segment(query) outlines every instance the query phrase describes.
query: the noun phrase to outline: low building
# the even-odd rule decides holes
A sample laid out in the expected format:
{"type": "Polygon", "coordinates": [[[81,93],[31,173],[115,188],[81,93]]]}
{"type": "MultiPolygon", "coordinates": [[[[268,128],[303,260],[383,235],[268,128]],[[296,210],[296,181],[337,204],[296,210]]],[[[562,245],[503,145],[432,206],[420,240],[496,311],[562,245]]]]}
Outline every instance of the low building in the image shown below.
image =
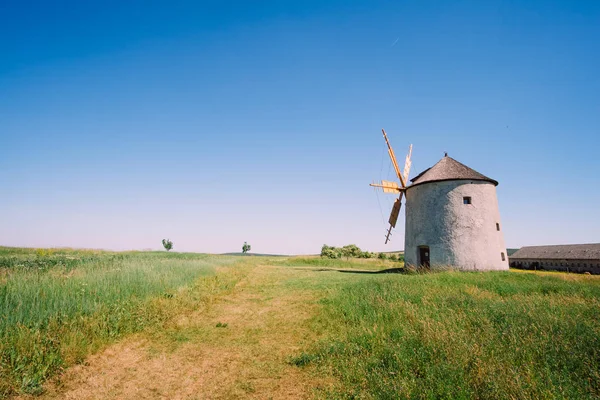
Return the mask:
{"type": "Polygon", "coordinates": [[[568,272],[600,274],[600,243],[594,244],[555,245],[543,246],[530,246],[521,248],[509,257],[510,267],[515,268],[537,270],[551,270],[568,272]]]}

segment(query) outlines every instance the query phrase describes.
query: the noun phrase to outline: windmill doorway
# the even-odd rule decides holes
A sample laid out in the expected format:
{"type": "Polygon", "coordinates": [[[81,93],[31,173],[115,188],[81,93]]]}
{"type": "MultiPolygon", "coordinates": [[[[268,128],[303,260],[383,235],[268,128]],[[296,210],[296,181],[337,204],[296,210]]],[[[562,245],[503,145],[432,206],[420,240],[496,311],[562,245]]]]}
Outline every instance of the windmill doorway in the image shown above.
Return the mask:
{"type": "Polygon", "coordinates": [[[418,251],[419,249],[419,257],[418,264],[422,267],[429,269],[430,267],[430,250],[428,246],[419,246],[418,251]]]}

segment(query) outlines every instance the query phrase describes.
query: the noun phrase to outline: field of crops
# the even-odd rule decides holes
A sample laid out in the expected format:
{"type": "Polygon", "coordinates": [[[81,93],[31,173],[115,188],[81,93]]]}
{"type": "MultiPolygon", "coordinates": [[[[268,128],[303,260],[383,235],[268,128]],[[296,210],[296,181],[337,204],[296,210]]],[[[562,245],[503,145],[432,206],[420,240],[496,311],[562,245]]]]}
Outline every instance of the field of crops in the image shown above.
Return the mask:
{"type": "Polygon", "coordinates": [[[401,263],[376,259],[334,260],[311,257],[248,257],[156,252],[117,253],[96,251],[0,248],[0,398],[24,394],[54,397],[69,393],[72,398],[132,398],[174,397],[229,398],[329,398],[340,399],[445,398],[528,399],[551,398],[591,398],[600,396],[600,278],[595,276],[515,271],[482,273],[453,272],[389,274],[371,273],[398,267],[401,263]],[[104,378],[100,384],[90,376],[104,378]]]}

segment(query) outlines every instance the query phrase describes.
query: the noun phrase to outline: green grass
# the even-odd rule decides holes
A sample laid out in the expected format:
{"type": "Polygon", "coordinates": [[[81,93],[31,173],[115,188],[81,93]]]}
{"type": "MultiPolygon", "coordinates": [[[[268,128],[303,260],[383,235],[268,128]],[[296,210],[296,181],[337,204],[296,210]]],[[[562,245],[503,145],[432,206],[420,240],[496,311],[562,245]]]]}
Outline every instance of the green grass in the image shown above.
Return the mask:
{"type": "MultiPolygon", "coordinates": [[[[290,361],[302,373],[313,374],[331,384],[320,384],[315,396],[334,399],[555,399],[600,398],[600,278],[592,276],[517,271],[478,273],[454,272],[394,274],[341,273],[329,270],[378,270],[399,267],[403,263],[371,259],[331,260],[318,257],[236,257],[181,253],[151,252],[116,252],[0,248],[0,397],[23,393],[41,393],[43,382],[69,366],[81,362],[89,355],[131,334],[145,335],[157,349],[176,348],[183,343],[203,347],[207,342],[236,349],[244,357],[252,357],[259,342],[284,325],[280,322],[291,315],[285,305],[306,304],[311,313],[310,334],[305,331],[294,340],[295,329],[281,331],[281,339],[289,340],[294,355],[290,361]],[[251,310],[273,322],[240,327],[241,321],[234,318],[242,310],[251,310]],[[232,306],[228,314],[197,313],[221,300],[221,307],[232,306]],[[180,324],[189,319],[190,326],[180,324]]],[[[251,370],[253,374],[284,370],[277,365],[264,365],[251,370]]]]}
{"type": "Polygon", "coordinates": [[[300,367],[313,367],[318,375],[334,375],[340,383],[321,394],[326,398],[345,399],[472,399],[510,399],[591,398],[600,396],[600,279],[569,276],[569,280],[562,279],[563,275],[543,275],[514,272],[469,273],[442,272],[417,275],[376,275],[352,277],[352,281],[333,290],[323,301],[323,313],[314,319],[314,329],[324,332],[325,338],[293,358],[292,363],[300,367]]]}
{"type": "Polygon", "coordinates": [[[393,268],[402,268],[404,265],[403,261],[399,261],[381,260],[376,258],[366,259],[353,258],[345,259],[336,259],[322,258],[319,256],[299,256],[295,257],[291,257],[284,260],[273,259],[272,262],[277,265],[297,267],[307,267],[341,269],[358,269],[378,271],[393,268]]]}
{"type": "MultiPolygon", "coordinates": [[[[166,320],[173,311],[159,306],[160,299],[171,299],[180,293],[182,287],[190,286],[200,278],[213,275],[215,266],[231,263],[233,258],[195,254],[161,253],[116,253],[93,251],[12,249],[0,247],[0,397],[21,392],[39,394],[43,381],[66,366],[82,361],[89,354],[127,334],[137,332],[166,320]]],[[[178,303],[171,302],[170,308],[178,303]]]]}

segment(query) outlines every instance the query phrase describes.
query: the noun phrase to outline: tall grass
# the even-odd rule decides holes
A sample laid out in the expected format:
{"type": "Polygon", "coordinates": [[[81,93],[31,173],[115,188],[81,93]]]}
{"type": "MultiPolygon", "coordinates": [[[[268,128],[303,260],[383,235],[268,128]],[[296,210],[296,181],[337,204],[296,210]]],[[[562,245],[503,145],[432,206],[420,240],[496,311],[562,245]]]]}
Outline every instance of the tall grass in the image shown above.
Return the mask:
{"type": "Polygon", "coordinates": [[[312,365],[322,373],[335,375],[341,383],[324,394],[327,398],[396,399],[464,399],[468,398],[497,399],[591,398],[600,396],[600,280],[589,277],[562,279],[559,274],[542,276],[515,272],[480,273],[443,272],[418,275],[366,276],[357,283],[344,286],[324,300],[324,312],[314,321],[320,329],[328,332],[327,338],[292,360],[297,366],[312,365]]]}
{"type": "Polygon", "coordinates": [[[169,316],[152,305],[153,298],[173,298],[178,288],[191,284],[200,277],[213,274],[216,265],[232,262],[232,258],[203,255],[162,253],[115,253],[88,251],[64,251],[13,249],[0,248],[0,397],[19,392],[38,393],[45,379],[63,367],[80,361],[91,352],[125,334],[139,331],[169,316]]]}
{"type": "Polygon", "coordinates": [[[295,257],[290,257],[283,260],[273,259],[272,262],[277,265],[299,267],[318,267],[338,269],[353,269],[376,270],[382,270],[392,268],[400,268],[404,266],[403,258],[399,261],[383,260],[375,258],[368,259],[354,258],[333,259],[316,256],[297,256],[295,257]]]}

